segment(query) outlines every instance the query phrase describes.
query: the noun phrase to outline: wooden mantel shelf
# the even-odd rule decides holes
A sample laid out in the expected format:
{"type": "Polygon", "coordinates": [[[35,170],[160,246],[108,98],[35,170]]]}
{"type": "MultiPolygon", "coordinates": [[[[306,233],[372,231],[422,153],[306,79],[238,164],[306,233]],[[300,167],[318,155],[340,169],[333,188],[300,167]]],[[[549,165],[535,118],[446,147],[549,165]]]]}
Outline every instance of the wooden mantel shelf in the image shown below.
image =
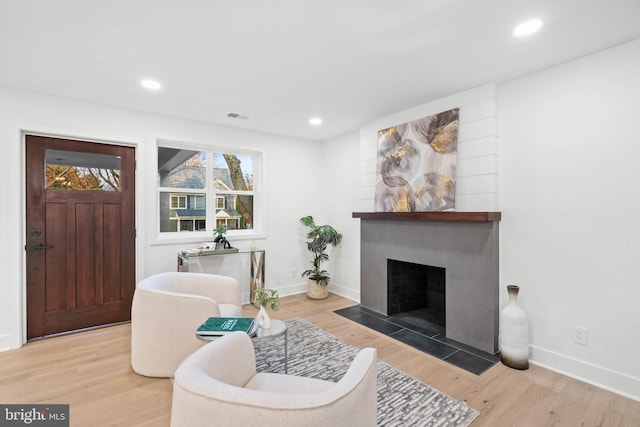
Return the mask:
{"type": "Polygon", "coordinates": [[[482,222],[501,221],[501,212],[352,212],[352,218],[369,219],[399,220],[410,221],[477,221],[482,222]]]}

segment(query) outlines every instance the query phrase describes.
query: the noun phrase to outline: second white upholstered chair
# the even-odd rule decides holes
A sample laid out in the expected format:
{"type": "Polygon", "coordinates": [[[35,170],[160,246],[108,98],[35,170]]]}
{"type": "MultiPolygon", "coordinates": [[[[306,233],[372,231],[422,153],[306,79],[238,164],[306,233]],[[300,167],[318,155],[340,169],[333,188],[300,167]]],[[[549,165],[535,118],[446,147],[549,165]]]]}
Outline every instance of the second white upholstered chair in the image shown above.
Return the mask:
{"type": "Polygon", "coordinates": [[[344,376],[336,382],[276,373],[256,373],[254,347],[248,335],[242,332],[234,332],[203,346],[183,361],[175,372],[171,420],[171,427],[220,426],[351,426],[376,426],[377,390],[377,351],[372,348],[364,348],[356,355],[344,376]]]}

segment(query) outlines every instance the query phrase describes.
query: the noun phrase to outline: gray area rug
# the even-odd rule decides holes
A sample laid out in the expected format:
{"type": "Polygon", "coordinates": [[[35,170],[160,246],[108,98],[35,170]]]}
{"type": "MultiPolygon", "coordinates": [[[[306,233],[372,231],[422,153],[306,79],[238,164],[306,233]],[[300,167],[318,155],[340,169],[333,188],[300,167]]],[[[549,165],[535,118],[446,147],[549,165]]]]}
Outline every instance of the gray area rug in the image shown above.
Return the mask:
{"type": "MultiPolygon", "coordinates": [[[[389,365],[379,359],[377,363],[378,371],[377,379],[378,385],[377,424],[381,426],[436,426],[440,427],[459,426],[467,426],[477,417],[478,412],[464,403],[445,395],[389,365]]],[[[302,319],[289,319],[288,344],[288,374],[303,376],[333,381],[337,381],[343,376],[359,349],[312,324],[302,319]]],[[[284,373],[284,337],[271,340],[255,342],[257,370],[261,372],[275,372],[284,373]]]]}

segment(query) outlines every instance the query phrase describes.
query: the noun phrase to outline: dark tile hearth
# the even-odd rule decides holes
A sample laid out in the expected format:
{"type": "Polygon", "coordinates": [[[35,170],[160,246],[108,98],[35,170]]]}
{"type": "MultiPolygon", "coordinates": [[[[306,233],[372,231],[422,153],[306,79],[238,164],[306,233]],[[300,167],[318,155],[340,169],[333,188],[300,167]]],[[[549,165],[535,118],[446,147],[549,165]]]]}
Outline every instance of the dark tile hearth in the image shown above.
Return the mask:
{"type": "Polygon", "coordinates": [[[435,329],[418,326],[411,322],[393,316],[389,316],[375,312],[359,305],[355,305],[347,308],[336,310],[335,313],[368,327],[458,367],[477,375],[481,374],[500,360],[499,354],[492,354],[481,351],[447,338],[435,329]]]}

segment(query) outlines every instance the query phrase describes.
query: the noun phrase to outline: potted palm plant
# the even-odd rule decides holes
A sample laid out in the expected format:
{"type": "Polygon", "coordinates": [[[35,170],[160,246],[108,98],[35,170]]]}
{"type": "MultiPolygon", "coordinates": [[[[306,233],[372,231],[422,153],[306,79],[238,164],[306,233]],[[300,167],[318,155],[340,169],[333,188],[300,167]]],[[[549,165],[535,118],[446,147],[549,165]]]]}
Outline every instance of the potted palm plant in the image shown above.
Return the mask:
{"type": "Polygon", "coordinates": [[[336,246],[342,241],[342,235],[330,225],[316,225],[312,216],[306,216],[300,219],[301,223],[308,227],[307,238],[307,248],[312,253],[311,268],[302,273],[302,277],[308,277],[308,288],[307,295],[312,299],[325,299],[328,295],[328,285],[330,278],[328,271],[322,269],[321,265],[329,260],[329,256],[326,252],[328,245],[336,246]]]}

